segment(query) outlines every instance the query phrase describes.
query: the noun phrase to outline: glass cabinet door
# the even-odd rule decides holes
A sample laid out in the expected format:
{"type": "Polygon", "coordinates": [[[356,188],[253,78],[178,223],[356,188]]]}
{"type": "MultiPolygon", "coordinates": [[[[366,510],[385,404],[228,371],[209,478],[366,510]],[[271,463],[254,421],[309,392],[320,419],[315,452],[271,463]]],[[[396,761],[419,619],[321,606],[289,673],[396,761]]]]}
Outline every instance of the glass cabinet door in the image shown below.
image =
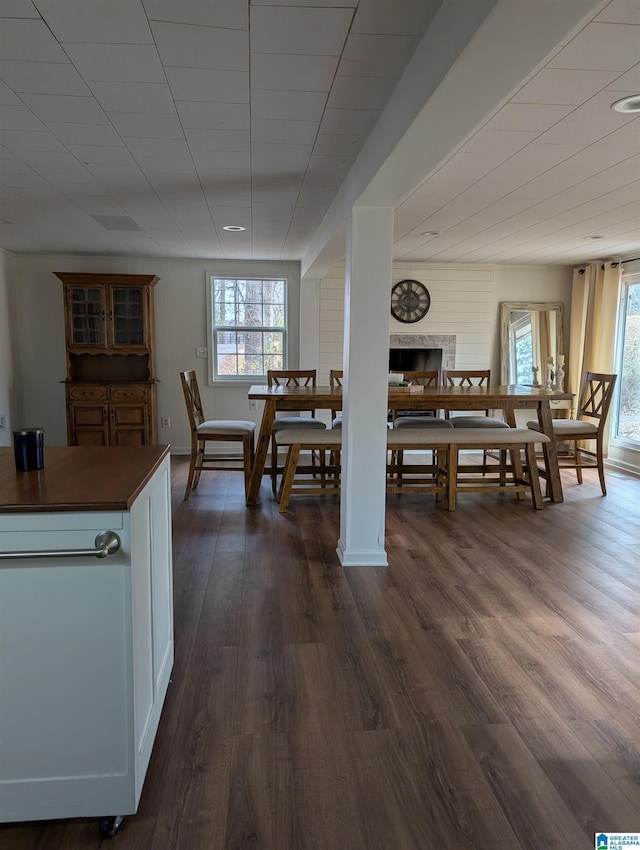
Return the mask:
{"type": "Polygon", "coordinates": [[[105,314],[104,291],[103,287],[72,287],[70,301],[71,336],[73,345],[102,347],[106,344],[105,333],[105,314]]]}
{"type": "Polygon", "coordinates": [[[144,293],[141,288],[129,287],[114,287],[112,289],[112,332],[113,336],[112,345],[117,346],[145,346],[147,337],[145,322],[145,314],[144,293]]]}

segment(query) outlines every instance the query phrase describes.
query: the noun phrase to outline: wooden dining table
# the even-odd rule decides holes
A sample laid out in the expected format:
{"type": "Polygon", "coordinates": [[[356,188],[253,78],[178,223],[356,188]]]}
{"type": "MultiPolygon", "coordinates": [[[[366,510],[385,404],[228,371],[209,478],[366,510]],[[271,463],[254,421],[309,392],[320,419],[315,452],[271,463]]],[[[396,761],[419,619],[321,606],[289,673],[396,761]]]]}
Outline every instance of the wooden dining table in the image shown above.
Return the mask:
{"type": "MultiPolygon", "coordinates": [[[[551,440],[543,445],[543,464],[539,471],[547,482],[547,494],[553,502],[563,502],[563,495],[552,423],[551,402],[571,400],[574,394],[557,390],[547,390],[543,387],[519,385],[491,385],[482,387],[474,386],[423,387],[415,393],[405,388],[388,387],[388,409],[408,411],[441,410],[460,411],[503,410],[506,423],[511,427],[516,427],[515,411],[519,409],[532,410],[537,418],[541,432],[549,436],[551,440]]],[[[342,406],[342,387],[332,388],[327,386],[307,387],[252,385],[248,393],[248,399],[265,401],[247,497],[247,505],[256,505],[265,469],[273,422],[278,411],[311,410],[340,410],[342,406]]]]}

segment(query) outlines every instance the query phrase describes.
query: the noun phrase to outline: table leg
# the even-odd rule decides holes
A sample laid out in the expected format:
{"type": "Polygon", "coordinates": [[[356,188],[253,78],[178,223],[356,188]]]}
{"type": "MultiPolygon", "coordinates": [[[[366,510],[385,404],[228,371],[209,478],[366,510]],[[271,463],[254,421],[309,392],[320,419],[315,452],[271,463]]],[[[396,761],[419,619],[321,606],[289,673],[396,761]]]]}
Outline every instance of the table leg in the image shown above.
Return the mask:
{"type": "Polygon", "coordinates": [[[550,402],[546,399],[541,399],[538,408],[538,420],[541,432],[550,437],[549,442],[543,444],[543,452],[547,485],[547,492],[553,502],[563,502],[563,494],[557,455],[557,447],[553,429],[550,402]]]}
{"type": "Polygon", "coordinates": [[[265,402],[261,425],[257,443],[246,502],[247,506],[254,506],[258,504],[258,497],[266,462],[272,431],[272,424],[275,418],[276,408],[276,403],[275,399],[268,399],[265,402]]]}
{"type": "MultiPolygon", "coordinates": [[[[514,480],[519,481],[523,480],[523,471],[520,453],[520,449],[515,449],[511,451],[511,459],[513,470],[514,480]]],[[[504,410],[505,421],[506,421],[510,428],[516,428],[517,425],[514,407],[507,406],[504,410]]],[[[525,496],[525,492],[518,492],[516,497],[520,500],[524,500],[525,496]]],[[[501,453],[501,463],[502,461],[502,451],[501,453]]]]}

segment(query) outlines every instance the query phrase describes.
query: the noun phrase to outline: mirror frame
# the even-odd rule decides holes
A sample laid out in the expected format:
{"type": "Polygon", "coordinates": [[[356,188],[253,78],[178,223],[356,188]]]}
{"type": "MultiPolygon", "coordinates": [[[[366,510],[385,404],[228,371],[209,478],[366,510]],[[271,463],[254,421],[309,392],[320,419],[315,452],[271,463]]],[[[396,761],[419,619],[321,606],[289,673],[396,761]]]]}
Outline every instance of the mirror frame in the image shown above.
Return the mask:
{"type": "Polygon", "coordinates": [[[556,350],[560,353],[564,353],[564,304],[560,302],[501,302],[501,341],[500,358],[501,384],[508,384],[509,360],[509,319],[511,311],[522,311],[537,312],[556,311],[556,350]]]}

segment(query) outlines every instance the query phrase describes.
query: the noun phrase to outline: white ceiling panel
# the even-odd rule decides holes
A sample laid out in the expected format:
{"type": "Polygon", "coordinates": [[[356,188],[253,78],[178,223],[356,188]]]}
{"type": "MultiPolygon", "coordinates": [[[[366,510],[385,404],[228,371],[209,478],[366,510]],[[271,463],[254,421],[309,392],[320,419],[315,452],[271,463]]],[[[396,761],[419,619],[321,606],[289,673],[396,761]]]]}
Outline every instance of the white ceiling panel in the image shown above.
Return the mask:
{"type": "Polygon", "coordinates": [[[80,75],[71,63],[31,62],[4,60],[0,62],[0,74],[6,83],[16,93],[32,92],[30,93],[77,95],[91,96],[90,90],[80,75]]]}
{"type": "MultiPolygon", "coordinates": [[[[549,63],[549,68],[569,68],[625,72],[632,65],[637,63],[640,52],[640,29],[636,26],[621,26],[615,23],[592,23],[587,26],[563,49],[549,63]],[[610,44],[612,49],[605,49],[610,44]]],[[[636,0],[628,0],[630,6],[637,6],[636,0]]]]}
{"type": "Polygon", "coordinates": [[[182,24],[166,23],[155,21],[151,26],[160,57],[164,66],[243,71],[249,72],[249,38],[248,31],[228,29],[213,26],[205,27],[182,24]]]}
{"type": "Polygon", "coordinates": [[[322,116],[328,98],[324,92],[298,91],[282,91],[253,88],[251,95],[251,115],[252,119],[275,120],[310,121],[319,122],[322,116]]]}
{"type": "Polygon", "coordinates": [[[144,7],[149,20],[162,21],[199,25],[205,27],[219,27],[227,29],[248,29],[248,4],[237,0],[179,0],[144,0],[144,7]]]}
{"type": "MultiPolygon", "coordinates": [[[[474,4],[456,0],[115,0],[0,0],[0,203],[13,225],[0,227],[0,246],[17,251],[57,251],[186,257],[300,258],[328,218],[327,213],[341,186],[378,155],[379,146],[364,145],[374,128],[390,155],[413,119],[441,101],[448,79],[463,79],[477,102],[517,63],[511,0],[496,0],[484,24],[464,47],[458,36],[474,4]],[[131,217],[141,232],[109,231],[91,216],[131,217]],[[485,39],[481,63],[470,64],[478,38],[485,39]],[[241,234],[225,233],[221,226],[236,223],[248,228],[241,234]],[[409,61],[412,70],[394,90],[409,61]],[[412,115],[399,129],[398,116],[412,115]],[[440,62],[442,79],[431,76],[440,62]],[[460,41],[461,57],[450,52],[460,41]]],[[[640,251],[637,216],[640,199],[640,118],[613,112],[610,105],[622,96],[640,92],[640,0],[569,0],[526,33],[525,54],[549,28],[558,32],[535,61],[522,62],[522,71],[449,149],[440,142],[459,117],[449,110],[445,120],[426,123],[415,152],[416,179],[397,193],[394,255],[412,261],[573,263],[614,250],[640,251]],[[560,20],[571,5],[592,12],[565,29],[560,20]],[[605,239],[586,242],[584,228],[598,229],[605,239]]],[[[522,21],[540,0],[519,0],[522,21]]],[[[468,100],[469,92],[458,88],[459,101],[468,100]]]]}
{"type": "Polygon", "coordinates": [[[176,105],[182,126],[186,129],[241,130],[250,130],[250,111],[249,104],[221,103],[209,103],[178,101],[176,105]]]}
{"type": "Polygon", "coordinates": [[[127,112],[109,112],[108,117],[117,133],[122,137],[141,138],[173,139],[184,140],[184,133],[179,118],[175,115],[139,114],[127,112]]]}
{"type": "Polygon", "coordinates": [[[69,122],[47,122],[47,127],[63,144],[72,145],[123,146],[122,139],[112,126],[100,124],[81,124],[69,122]]]}
{"type": "Polygon", "coordinates": [[[130,112],[146,114],[175,114],[176,110],[169,86],[165,84],[126,82],[91,82],[90,87],[96,99],[100,104],[105,112],[130,112]]]}
{"type": "Polygon", "coordinates": [[[36,20],[4,18],[0,30],[0,55],[3,60],[15,60],[37,62],[67,63],[68,59],[64,51],[43,20],[36,20]]]}
{"type": "Polygon", "coordinates": [[[258,54],[290,54],[310,56],[314,55],[339,57],[344,47],[346,36],[353,17],[353,9],[326,7],[322,8],[283,6],[257,6],[252,9],[250,37],[251,51],[258,54]]]}
{"type": "Polygon", "coordinates": [[[207,102],[249,103],[249,73],[239,71],[215,70],[178,67],[166,67],[167,78],[174,98],[179,100],[207,102]]]}
{"type": "Polygon", "coordinates": [[[21,96],[26,105],[43,121],[56,121],[78,123],[109,124],[108,120],[97,101],[91,96],[76,96],[41,94],[25,94],[21,96]]]}
{"type": "Polygon", "coordinates": [[[166,83],[164,71],[155,46],[142,44],[128,44],[66,43],[63,48],[84,79],[89,81],[112,82],[166,83]]]}
{"type": "Polygon", "coordinates": [[[252,53],[251,64],[251,88],[288,91],[329,92],[331,88],[338,63],[337,57],[326,56],[284,55],[252,53]]]}
{"type": "Polygon", "coordinates": [[[147,19],[142,4],[128,0],[50,0],[38,0],[38,9],[59,42],[119,43],[128,44],[151,44],[153,40],[147,19]]]}

